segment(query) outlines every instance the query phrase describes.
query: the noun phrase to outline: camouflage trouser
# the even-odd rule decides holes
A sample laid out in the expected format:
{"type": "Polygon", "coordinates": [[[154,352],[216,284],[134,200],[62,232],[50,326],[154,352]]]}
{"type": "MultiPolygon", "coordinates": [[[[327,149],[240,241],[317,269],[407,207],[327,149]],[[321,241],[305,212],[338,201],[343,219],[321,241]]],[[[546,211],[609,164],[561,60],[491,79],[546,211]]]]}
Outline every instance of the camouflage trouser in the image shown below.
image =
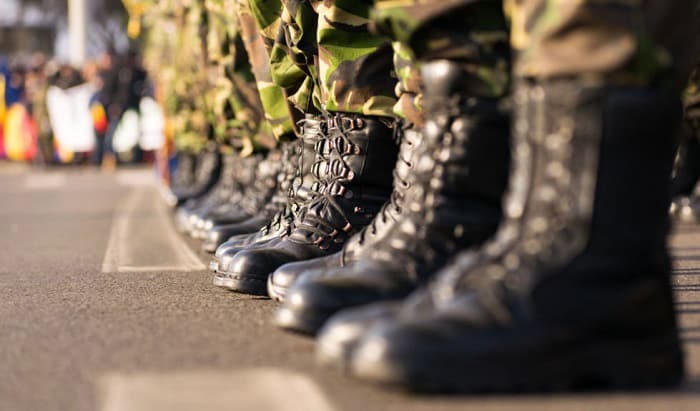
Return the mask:
{"type": "Polygon", "coordinates": [[[511,43],[516,52],[515,75],[521,77],[547,78],[571,76],[584,76],[610,84],[645,86],[662,82],[672,82],[674,87],[678,87],[682,78],[687,79],[682,70],[673,72],[683,65],[684,53],[693,39],[691,34],[694,0],[506,0],[506,9],[512,21],[511,43]]]}
{"type": "Polygon", "coordinates": [[[175,143],[179,150],[189,150],[198,151],[206,146],[208,135],[207,110],[207,101],[204,97],[209,89],[206,68],[206,51],[203,47],[202,30],[202,9],[199,1],[191,1],[189,7],[176,9],[176,38],[174,62],[175,66],[173,84],[175,143]]]}
{"type": "Polygon", "coordinates": [[[308,113],[324,111],[353,113],[381,116],[393,116],[392,108],[396,101],[394,94],[395,80],[392,76],[393,69],[391,44],[387,39],[369,32],[368,25],[372,1],[344,0],[327,1],[313,0],[284,0],[280,1],[250,0],[250,6],[256,16],[261,33],[271,47],[270,56],[271,75],[275,83],[283,87],[289,99],[300,111],[308,113]]]}
{"type": "Polygon", "coordinates": [[[696,11],[695,30],[692,37],[696,40],[692,54],[694,65],[684,96],[685,112],[687,121],[697,137],[700,139],[700,2],[699,0],[696,11]]]}
{"type": "Polygon", "coordinates": [[[475,96],[499,98],[507,95],[510,82],[510,65],[507,24],[503,13],[501,1],[485,0],[447,0],[439,2],[428,0],[377,0],[373,14],[374,28],[394,39],[396,72],[399,79],[397,90],[398,102],[394,109],[397,114],[418,125],[423,122],[420,87],[421,83],[417,64],[435,59],[447,59],[460,63],[469,77],[469,89],[464,92],[475,96]]]}
{"type": "Polygon", "coordinates": [[[686,118],[700,139],[700,58],[691,76],[685,95],[686,118]]]}
{"type": "Polygon", "coordinates": [[[211,90],[210,90],[214,116],[212,120],[218,137],[223,141],[239,149],[241,154],[245,156],[260,149],[269,148],[275,146],[269,127],[260,127],[266,124],[264,111],[247,52],[243,44],[240,28],[236,14],[229,11],[236,6],[235,0],[206,0],[207,13],[207,33],[206,44],[208,52],[211,90]]]}
{"type": "Polygon", "coordinates": [[[273,82],[270,65],[270,52],[272,45],[267,37],[268,33],[275,30],[274,26],[279,19],[279,15],[281,11],[281,6],[278,1],[238,0],[237,11],[243,42],[247,50],[253,72],[255,76],[267,123],[275,137],[279,139],[293,138],[295,129],[295,120],[300,117],[300,113],[295,112],[289,105],[283,89],[273,82]],[[259,7],[265,8],[262,13],[259,7]]]}

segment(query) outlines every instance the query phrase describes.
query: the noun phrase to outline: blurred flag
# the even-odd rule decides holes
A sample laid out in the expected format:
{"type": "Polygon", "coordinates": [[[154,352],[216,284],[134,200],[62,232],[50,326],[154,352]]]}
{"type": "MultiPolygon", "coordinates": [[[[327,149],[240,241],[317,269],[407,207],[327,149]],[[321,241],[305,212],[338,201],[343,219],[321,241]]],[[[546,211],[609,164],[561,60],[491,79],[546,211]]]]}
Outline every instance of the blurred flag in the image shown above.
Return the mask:
{"type": "Polygon", "coordinates": [[[90,111],[95,131],[101,134],[106,133],[108,126],[108,122],[105,109],[101,103],[97,101],[93,101],[90,107],[90,111]]]}
{"type": "Polygon", "coordinates": [[[9,159],[17,161],[32,161],[36,155],[38,146],[37,139],[37,127],[24,105],[17,103],[11,106],[7,111],[5,116],[4,131],[5,138],[4,141],[5,151],[9,159]]]}

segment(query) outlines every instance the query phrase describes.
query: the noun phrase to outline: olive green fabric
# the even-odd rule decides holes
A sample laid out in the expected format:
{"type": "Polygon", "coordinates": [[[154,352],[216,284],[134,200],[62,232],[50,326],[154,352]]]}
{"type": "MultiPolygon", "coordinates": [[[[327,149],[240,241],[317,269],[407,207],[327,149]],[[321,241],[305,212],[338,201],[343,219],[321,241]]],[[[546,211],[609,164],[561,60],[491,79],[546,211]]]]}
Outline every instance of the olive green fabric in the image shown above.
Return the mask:
{"type": "Polygon", "coordinates": [[[304,0],[283,0],[279,24],[276,25],[276,33],[270,33],[275,37],[269,39],[273,43],[270,55],[271,72],[274,82],[284,89],[289,102],[300,112],[312,114],[319,114],[321,105],[319,97],[316,93],[318,81],[318,48],[317,35],[318,17],[311,4],[304,0]]]}
{"type": "Polygon", "coordinates": [[[146,34],[144,43],[145,61],[157,84],[159,98],[163,103],[174,137],[176,147],[180,150],[199,151],[207,144],[209,137],[215,137],[223,148],[234,147],[244,155],[272,147],[277,143],[271,138],[270,126],[266,126],[264,112],[247,52],[243,45],[240,27],[235,10],[236,0],[168,0],[153,3],[143,18],[146,34]]]}
{"type": "Polygon", "coordinates": [[[319,1],[285,0],[277,1],[250,0],[250,8],[266,45],[269,49],[271,76],[275,84],[282,88],[289,101],[299,112],[310,113],[327,111],[382,116],[393,116],[392,108],[396,102],[394,91],[396,80],[393,74],[393,52],[390,41],[369,31],[369,14],[373,2],[352,0],[319,1]]]}
{"type": "Polygon", "coordinates": [[[322,108],[328,111],[354,113],[381,116],[393,116],[393,107],[396,102],[394,90],[397,81],[393,76],[393,51],[391,43],[388,38],[374,34],[369,30],[370,14],[373,5],[372,1],[345,0],[323,1],[314,0],[312,3],[318,16],[317,40],[318,44],[318,73],[320,86],[319,95],[322,108]]]}
{"type": "Polygon", "coordinates": [[[166,0],[150,2],[142,17],[145,30],[143,41],[144,61],[157,87],[157,96],[162,103],[177,150],[196,152],[201,150],[207,145],[211,130],[208,118],[211,113],[211,90],[207,68],[208,64],[208,50],[203,49],[206,42],[203,37],[206,33],[203,29],[204,4],[202,0],[166,0]]]}
{"type": "Polygon", "coordinates": [[[212,121],[216,135],[220,142],[228,143],[240,150],[241,155],[245,156],[261,149],[267,149],[275,144],[270,138],[269,128],[264,127],[264,112],[248,55],[241,38],[241,32],[236,13],[231,12],[236,6],[235,0],[206,0],[205,4],[207,9],[206,27],[207,33],[206,44],[208,52],[211,95],[214,115],[212,121]]]}
{"type": "Polygon", "coordinates": [[[690,39],[680,37],[678,41],[689,46],[691,51],[689,60],[693,62],[692,74],[685,90],[684,97],[685,112],[686,118],[698,138],[700,138],[700,1],[697,1],[695,13],[695,19],[693,24],[694,30],[691,35],[690,39]]]}
{"type": "Polygon", "coordinates": [[[686,119],[693,129],[698,138],[700,138],[700,57],[691,75],[691,77],[685,92],[684,101],[685,105],[686,119]]]}
{"type": "Polygon", "coordinates": [[[396,116],[417,127],[422,127],[425,121],[422,102],[422,82],[419,68],[411,50],[406,44],[397,41],[393,43],[394,49],[394,62],[395,70],[398,80],[396,87],[395,94],[397,98],[397,102],[394,107],[394,112],[396,116]]]}
{"type": "Polygon", "coordinates": [[[301,113],[295,113],[289,105],[283,89],[273,81],[270,63],[270,54],[274,40],[270,37],[278,30],[282,8],[278,0],[269,1],[247,0],[238,0],[236,9],[242,34],[243,43],[248,53],[267,122],[271,132],[278,139],[294,137],[295,129],[295,118],[301,118],[301,113]]]}
{"type": "MultiPolygon", "coordinates": [[[[449,0],[438,2],[427,0],[377,0],[373,15],[373,23],[376,30],[387,35],[402,46],[397,50],[399,79],[404,83],[408,84],[416,82],[410,80],[411,76],[415,77],[416,73],[400,67],[402,61],[404,65],[413,58],[419,63],[439,59],[447,59],[461,64],[468,76],[469,89],[464,92],[476,96],[499,98],[507,94],[510,84],[510,56],[508,26],[504,15],[502,1],[484,0],[449,0]]],[[[400,107],[419,107],[421,101],[415,101],[412,105],[403,103],[400,107]]],[[[405,108],[400,108],[396,111],[405,111],[405,108]]]]}
{"type": "MultiPolygon", "coordinates": [[[[619,85],[644,86],[666,81],[668,75],[680,58],[679,44],[672,45],[672,37],[680,30],[687,30],[690,26],[696,0],[506,0],[506,10],[512,21],[511,44],[517,55],[515,74],[521,77],[546,78],[572,76],[586,76],[592,80],[619,85]]],[[[689,31],[680,38],[691,39],[689,31]]]]}

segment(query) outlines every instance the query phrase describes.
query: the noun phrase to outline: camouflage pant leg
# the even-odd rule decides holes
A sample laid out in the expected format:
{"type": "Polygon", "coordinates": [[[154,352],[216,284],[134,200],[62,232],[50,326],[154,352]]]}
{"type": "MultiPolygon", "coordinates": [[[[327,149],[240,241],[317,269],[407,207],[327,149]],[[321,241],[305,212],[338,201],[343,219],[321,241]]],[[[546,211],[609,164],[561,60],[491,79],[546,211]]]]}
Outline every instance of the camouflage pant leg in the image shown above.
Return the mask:
{"type": "Polygon", "coordinates": [[[276,84],[283,88],[291,104],[303,113],[319,114],[320,100],[317,94],[318,74],[317,60],[318,52],[317,30],[318,26],[318,16],[310,3],[306,0],[282,0],[283,8],[280,20],[280,24],[270,56],[272,76],[276,84]]]}
{"type": "Polygon", "coordinates": [[[685,117],[687,123],[696,138],[700,139],[700,57],[694,69],[684,95],[685,117]]]}
{"type": "Polygon", "coordinates": [[[325,110],[370,115],[393,117],[393,107],[397,101],[394,92],[396,81],[393,77],[393,52],[391,44],[387,38],[371,33],[368,26],[373,1],[343,0],[326,1],[313,0],[312,3],[318,15],[317,39],[318,43],[318,76],[320,103],[325,110]]]}
{"type": "Polygon", "coordinates": [[[425,121],[422,103],[422,80],[417,63],[409,47],[401,42],[396,41],[393,43],[394,51],[394,64],[395,70],[398,80],[395,91],[397,101],[394,107],[394,113],[400,118],[404,119],[406,123],[421,128],[425,121]]]}
{"type": "Polygon", "coordinates": [[[397,89],[398,103],[394,110],[411,122],[420,125],[423,120],[420,89],[421,84],[417,63],[438,59],[447,59],[462,64],[466,72],[472,76],[469,93],[487,97],[501,97],[507,93],[510,81],[510,65],[507,26],[500,1],[449,0],[438,2],[427,0],[377,0],[373,14],[374,28],[395,40],[395,62],[399,83],[397,89]]]}
{"type": "Polygon", "coordinates": [[[176,17],[177,23],[176,31],[177,35],[175,54],[175,74],[174,95],[177,102],[175,116],[175,143],[178,149],[189,149],[193,151],[201,150],[206,146],[209,133],[206,114],[206,101],[203,97],[209,88],[207,84],[206,57],[206,51],[203,46],[204,42],[202,38],[202,10],[200,1],[191,1],[188,7],[178,8],[176,17]]]}
{"type": "Polygon", "coordinates": [[[243,41],[249,56],[253,72],[255,76],[267,123],[276,138],[293,138],[295,130],[295,113],[289,105],[284,90],[273,82],[270,64],[270,51],[272,47],[272,40],[276,35],[282,10],[282,6],[279,0],[268,1],[258,0],[238,0],[237,10],[243,41]]]}
{"type": "Polygon", "coordinates": [[[685,115],[688,122],[698,138],[700,138],[700,1],[698,1],[695,16],[695,21],[694,25],[695,29],[691,38],[695,40],[695,44],[691,44],[692,50],[691,58],[694,63],[691,76],[686,89],[684,97],[685,109],[685,115]]]}
{"type": "Polygon", "coordinates": [[[263,137],[270,132],[261,132],[260,125],[265,123],[264,112],[247,53],[243,44],[236,13],[231,12],[236,6],[235,0],[206,0],[208,15],[208,27],[207,48],[213,77],[212,81],[213,109],[215,115],[214,122],[217,138],[239,149],[241,154],[245,156],[260,149],[268,148],[275,143],[263,137]]]}
{"type": "Polygon", "coordinates": [[[511,44],[517,55],[515,74],[522,77],[538,77],[585,76],[612,84],[645,86],[663,80],[678,81],[667,77],[676,62],[680,50],[674,49],[666,32],[679,29],[688,32],[694,0],[506,0],[506,9],[511,17],[512,25],[511,44]],[[663,23],[665,27],[653,27],[663,23]]]}

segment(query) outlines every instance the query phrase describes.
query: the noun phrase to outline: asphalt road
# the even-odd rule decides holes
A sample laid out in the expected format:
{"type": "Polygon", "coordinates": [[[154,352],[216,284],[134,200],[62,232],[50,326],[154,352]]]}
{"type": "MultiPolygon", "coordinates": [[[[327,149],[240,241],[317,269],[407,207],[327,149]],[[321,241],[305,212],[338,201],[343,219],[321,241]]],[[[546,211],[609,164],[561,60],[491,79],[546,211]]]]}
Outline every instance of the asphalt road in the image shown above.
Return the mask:
{"type": "Polygon", "coordinates": [[[233,294],[212,287],[210,274],[202,269],[207,257],[197,252],[196,243],[179,239],[172,231],[165,207],[146,169],[104,175],[89,169],[60,169],[45,173],[0,163],[0,411],[83,410],[285,410],[537,410],[700,410],[700,227],[683,227],[673,238],[677,270],[673,279],[677,294],[681,328],[686,345],[690,377],[680,391],[578,395],[419,397],[365,385],[314,365],[312,340],[278,331],[270,320],[276,304],[269,300],[233,294]],[[182,249],[188,245],[195,253],[182,249]]]}

